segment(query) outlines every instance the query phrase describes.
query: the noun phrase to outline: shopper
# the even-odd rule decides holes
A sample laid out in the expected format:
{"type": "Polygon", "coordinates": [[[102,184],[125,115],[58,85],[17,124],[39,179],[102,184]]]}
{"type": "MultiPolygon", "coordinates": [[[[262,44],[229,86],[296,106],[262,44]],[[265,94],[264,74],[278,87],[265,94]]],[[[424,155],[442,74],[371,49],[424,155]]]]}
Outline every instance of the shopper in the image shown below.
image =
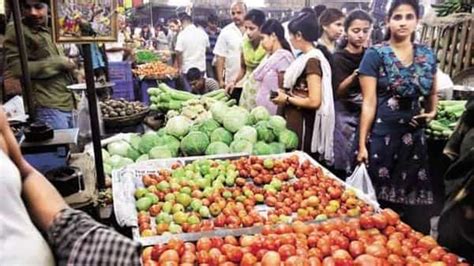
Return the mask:
{"type": "Polygon", "coordinates": [[[425,233],[429,233],[429,212],[426,207],[433,203],[433,195],[431,185],[431,180],[428,170],[427,150],[424,126],[435,117],[438,98],[435,78],[436,70],[436,59],[432,51],[424,45],[413,43],[411,38],[416,29],[419,18],[419,3],[414,0],[394,0],[387,15],[388,27],[388,41],[382,44],[370,48],[366,51],[359,69],[363,101],[360,126],[359,148],[357,161],[367,163],[370,176],[376,189],[377,197],[382,207],[388,207],[397,211],[405,222],[411,225],[414,229],[425,233]],[[424,106],[420,104],[419,98],[424,97],[424,106]]]}
{"type": "Polygon", "coordinates": [[[150,29],[149,25],[145,24],[146,25],[143,25],[140,32],[140,36],[141,46],[145,48],[147,48],[151,46],[152,37],[152,33],[150,30],[150,29]]]}
{"type": "Polygon", "coordinates": [[[186,76],[187,80],[191,87],[191,91],[192,93],[202,95],[209,92],[220,89],[219,88],[219,86],[216,80],[209,78],[205,77],[204,75],[199,69],[195,68],[190,68],[186,74],[186,76]]]}
{"type": "Polygon", "coordinates": [[[198,68],[202,72],[206,72],[206,60],[205,55],[207,47],[209,47],[209,39],[203,30],[198,29],[192,22],[191,16],[184,12],[179,14],[179,19],[182,25],[182,30],[179,34],[177,39],[176,48],[178,67],[181,73],[187,73],[188,70],[192,68],[198,68]]]}
{"type": "Polygon", "coordinates": [[[344,14],[340,10],[333,8],[329,8],[322,12],[319,18],[319,22],[321,26],[322,32],[321,36],[318,41],[319,44],[323,45],[333,54],[336,50],[336,44],[337,40],[341,37],[344,31],[344,14]]]}
{"type": "MultiPolygon", "coordinates": [[[[235,1],[231,6],[230,11],[233,22],[223,28],[218,38],[217,39],[215,47],[213,51],[216,57],[216,77],[219,84],[220,88],[225,88],[230,83],[236,79],[240,72],[241,60],[241,56],[243,37],[245,30],[243,23],[247,10],[245,3],[241,1],[235,1]]],[[[241,82],[234,85],[234,89],[230,97],[238,101],[240,98],[242,85],[241,82]]]]}
{"type": "Polygon", "coordinates": [[[126,41],[126,28],[125,17],[121,16],[117,19],[117,23],[118,23],[120,28],[117,34],[117,42],[113,43],[105,43],[105,48],[108,62],[120,62],[124,61],[124,59],[129,57],[131,54],[131,49],[127,48],[125,43],[126,41]]]}
{"type": "Polygon", "coordinates": [[[206,52],[206,72],[208,77],[215,79],[216,77],[214,69],[214,65],[215,59],[213,50],[214,50],[217,40],[218,37],[221,31],[221,30],[218,26],[218,18],[216,15],[212,14],[208,17],[207,23],[206,32],[208,36],[210,45],[210,50],[209,48],[206,52]]]}
{"type": "Polygon", "coordinates": [[[154,46],[156,50],[160,51],[169,50],[169,46],[168,41],[166,29],[164,29],[163,25],[160,23],[159,23],[155,25],[155,29],[154,46]]]}
{"type": "MultiPolygon", "coordinates": [[[[65,87],[73,83],[73,73],[76,65],[64,55],[61,50],[57,48],[51,37],[51,28],[47,25],[48,19],[48,6],[44,1],[36,0],[24,0],[20,2],[24,18],[22,22],[28,60],[28,67],[32,85],[32,92],[31,96],[35,105],[34,110],[37,116],[37,120],[47,123],[55,129],[73,128],[73,122],[72,111],[75,107],[74,94],[65,87]]],[[[6,70],[10,72],[15,78],[21,78],[23,74],[20,62],[20,57],[13,22],[7,26],[5,37],[4,45],[6,64],[6,70]]]]}
{"type": "Polygon", "coordinates": [[[267,52],[267,56],[253,72],[254,79],[258,82],[258,91],[256,97],[256,105],[265,107],[274,116],[277,112],[277,106],[271,100],[271,92],[277,93],[278,88],[283,88],[283,77],[284,73],[294,59],[290,46],[284,35],[284,30],[281,24],[276,19],[270,19],[263,24],[261,28],[262,42],[261,40],[262,46],[267,52]]]}
{"type": "Polygon", "coordinates": [[[265,15],[263,11],[255,9],[251,9],[246,15],[244,19],[244,24],[246,32],[242,45],[241,66],[240,72],[236,79],[226,86],[226,91],[231,94],[237,84],[242,80],[242,93],[239,101],[239,105],[249,110],[253,109],[256,105],[256,100],[257,86],[252,74],[253,71],[263,59],[266,54],[265,50],[261,44],[261,39],[260,28],[265,21],[265,15]]]}
{"type": "MultiPolygon", "coordinates": [[[[2,170],[0,174],[0,193],[2,197],[2,203],[0,207],[0,221],[2,250],[0,254],[1,265],[140,265],[139,244],[119,234],[94,220],[83,212],[69,208],[61,196],[43,175],[36,171],[23,157],[12,131],[9,126],[6,115],[0,104],[0,163],[2,170]],[[41,230],[47,239],[42,237],[41,230]]],[[[27,1],[27,5],[34,3],[27,1]]]]}
{"type": "Polygon", "coordinates": [[[296,132],[300,141],[299,149],[317,156],[323,156],[323,162],[332,163],[333,155],[334,111],[331,78],[331,69],[328,61],[321,50],[325,47],[314,47],[318,37],[318,24],[315,15],[312,13],[303,13],[290,22],[288,27],[290,32],[290,41],[295,48],[303,52],[289,67],[286,71],[284,77],[284,90],[280,90],[277,97],[273,99],[273,102],[281,106],[283,110],[283,114],[287,121],[288,128],[296,132]]]}
{"type": "Polygon", "coordinates": [[[363,10],[353,10],[346,18],[344,22],[344,27],[347,38],[347,46],[333,54],[334,67],[333,70],[333,85],[335,89],[335,101],[336,123],[334,138],[334,143],[335,163],[334,168],[338,171],[342,177],[348,176],[354,168],[356,147],[356,133],[359,123],[362,102],[362,98],[358,75],[359,66],[365,51],[364,45],[370,37],[372,22],[371,16],[363,10]]]}
{"type": "Polygon", "coordinates": [[[168,19],[168,35],[167,35],[169,47],[171,54],[171,64],[176,67],[177,65],[176,56],[176,52],[175,48],[176,48],[177,37],[181,29],[180,23],[177,17],[172,17],[168,19]]]}

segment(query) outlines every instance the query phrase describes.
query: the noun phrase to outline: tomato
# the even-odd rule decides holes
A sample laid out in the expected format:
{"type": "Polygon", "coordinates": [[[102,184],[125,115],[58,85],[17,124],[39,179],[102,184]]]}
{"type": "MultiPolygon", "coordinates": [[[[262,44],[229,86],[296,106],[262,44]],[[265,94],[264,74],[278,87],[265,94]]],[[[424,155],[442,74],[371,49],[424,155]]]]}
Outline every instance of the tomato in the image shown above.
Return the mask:
{"type": "Polygon", "coordinates": [[[238,246],[239,244],[239,243],[236,237],[234,236],[229,236],[231,235],[227,236],[224,238],[224,242],[227,244],[232,244],[230,245],[238,246]]]}
{"type": "Polygon", "coordinates": [[[366,254],[365,254],[358,256],[354,261],[354,265],[359,266],[376,266],[381,265],[381,260],[378,258],[374,256],[366,254]]]}
{"type": "Polygon", "coordinates": [[[435,240],[430,236],[424,236],[417,242],[417,246],[427,249],[428,251],[432,249],[437,246],[437,244],[435,240]]]}
{"type": "Polygon", "coordinates": [[[209,257],[209,261],[208,263],[214,264],[218,264],[220,259],[221,255],[223,255],[221,251],[222,250],[220,250],[216,248],[211,248],[208,253],[209,257]]]}
{"type": "Polygon", "coordinates": [[[152,253],[153,247],[149,247],[145,248],[142,252],[142,261],[147,261],[152,259],[152,253]]]}
{"type": "Polygon", "coordinates": [[[406,236],[408,236],[408,234],[412,231],[411,227],[406,224],[402,222],[400,222],[400,223],[396,225],[396,227],[397,231],[402,233],[406,236]]]}
{"type": "Polygon", "coordinates": [[[194,263],[197,259],[197,257],[194,252],[186,251],[185,251],[181,257],[180,261],[182,262],[180,263],[194,263]]]}
{"type": "Polygon", "coordinates": [[[325,238],[320,238],[317,243],[317,247],[321,252],[324,255],[322,256],[327,256],[331,253],[329,240],[323,239],[325,238]]]}
{"type": "Polygon", "coordinates": [[[398,214],[399,213],[397,213],[391,209],[390,209],[387,208],[382,210],[382,214],[384,215],[386,219],[388,224],[391,225],[396,225],[400,222],[400,218],[398,214]]]}
{"type": "Polygon", "coordinates": [[[180,260],[178,252],[175,250],[170,250],[172,249],[164,251],[160,256],[159,259],[160,264],[164,262],[174,262],[179,263],[180,260]]]}
{"type": "Polygon", "coordinates": [[[316,247],[318,239],[319,238],[315,235],[309,235],[307,239],[307,243],[309,248],[313,248],[316,247]]]}
{"type": "Polygon", "coordinates": [[[442,247],[438,246],[436,247],[434,247],[430,252],[430,257],[433,261],[437,261],[441,260],[444,255],[448,253],[442,247]]]}
{"type": "Polygon", "coordinates": [[[264,235],[268,235],[272,233],[274,233],[273,227],[270,225],[264,225],[262,229],[262,230],[261,234],[264,235]]]}
{"type": "Polygon", "coordinates": [[[281,263],[281,259],[279,253],[278,253],[274,251],[268,251],[263,257],[261,261],[262,265],[263,266],[271,266],[280,265],[281,263]]]}
{"type": "Polygon", "coordinates": [[[175,238],[173,238],[169,240],[167,245],[168,249],[172,249],[178,252],[179,256],[181,256],[184,252],[184,242],[185,241],[181,240],[175,238]]]}
{"type": "Polygon", "coordinates": [[[285,266],[307,266],[309,262],[303,257],[301,256],[290,256],[285,262],[285,266]]]}
{"type": "Polygon", "coordinates": [[[322,263],[323,266],[336,266],[336,264],[335,260],[331,257],[328,257],[324,258],[324,259],[322,263]]]}
{"type": "Polygon", "coordinates": [[[364,253],[365,251],[365,246],[362,242],[358,241],[352,241],[349,245],[349,251],[352,257],[355,258],[364,253]]]}
{"type": "Polygon", "coordinates": [[[247,254],[244,254],[240,263],[241,266],[252,266],[256,264],[257,262],[257,258],[253,255],[249,253],[245,253],[247,254]]]}
{"type": "Polygon", "coordinates": [[[243,256],[243,253],[240,247],[235,247],[233,246],[229,249],[228,249],[226,253],[224,253],[226,256],[231,262],[238,263],[240,262],[243,256]]]}
{"type": "Polygon", "coordinates": [[[208,251],[213,247],[211,239],[210,239],[206,237],[202,237],[197,241],[196,248],[198,252],[201,251],[208,251]]]}
{"type": "Polygon", "coordinates": [[[448,266],[455,265],[456,265],[459,259],[458,256],[452,253],[448,253],[444,255],[443,254],[442,261],[445,262],[448,266]]]}
{"type": "Polygon", "coordinates": [[[295,245],[296,240],[295,239],[295,238],[293,234],[282,234],[284,235],[280,235],[279,238],[281,244],[284,245],[284,244],[295,245]]]}
{"type": "Polygon", "coordinates": [[[336,262],[338,261],[351,260],[352,258],[352,257],[349,253],[349,252],[344,249],[339,249],[332,252],[332,256],[335,260],[336,262]]]}
{"type": "Polygon", "coordinates": [[[309,265],[310,266],[321,266],[322,264],[320,259],[316,257],[309,257],[308,261],[309,265]]]}
{"type": "Polygon", "coordinates": [[[302,222],[298,221],[297,221],[292,224],[293,231],[298,234],[299,233],[307,235],[311,229],[310,226],[302,222]]]}
{"type": "Polygon", "coordinates": [[[399,256],[403,256],[402,247],[400,241],[399,241],[395,239],[392,239],[387,241],[386,246],[388,250],[391,254],[394,254],[399,256]]]}
{"type": "Polygon", "coordinates": [[[383,245],[377,244],[371,244],[373,245],[368,245],[366,248],[366,252],[369,256],[370,255],[380,258],[387,258],[389,254],[388,250],[383,245]]]}
{"type": "Polygon", "coordinates": [[[282,260],[284,261],[289,257],[296,255],[296,249],[294,246],[287,244],[283,245],[278,249],[278,252],[282,260]]]}
{"type": "Polygon", "coordinates": [[[364,214],[360,216],[359,221],[361,228],[366,229],[374,228],[374,221],[372,217],[368,215],[364,214]]]}
{"type": "Polygon", "coordinates": [[[218,237],[214,237],[210,238],[211,242],[211,246],[215,248],[219,248],[224,244],[224,240],[222,238],[218,237]]]}

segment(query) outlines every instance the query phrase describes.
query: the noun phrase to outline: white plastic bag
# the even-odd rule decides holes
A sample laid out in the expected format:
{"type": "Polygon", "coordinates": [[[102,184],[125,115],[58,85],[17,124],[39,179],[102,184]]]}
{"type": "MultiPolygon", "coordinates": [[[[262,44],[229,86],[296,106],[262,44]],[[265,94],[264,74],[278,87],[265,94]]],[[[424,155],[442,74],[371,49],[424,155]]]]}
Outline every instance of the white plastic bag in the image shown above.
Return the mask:
{"type": "Polygon", "coordinates": [[[375,189],[374,188],[369,175],[365,164],[363,163],[362,163],[357,166],[356,167],[352,175],[346,179],[346,183],[351,186],[363,192],[369,199],[375,201],[373,202],[377,202],[375,189]]]}

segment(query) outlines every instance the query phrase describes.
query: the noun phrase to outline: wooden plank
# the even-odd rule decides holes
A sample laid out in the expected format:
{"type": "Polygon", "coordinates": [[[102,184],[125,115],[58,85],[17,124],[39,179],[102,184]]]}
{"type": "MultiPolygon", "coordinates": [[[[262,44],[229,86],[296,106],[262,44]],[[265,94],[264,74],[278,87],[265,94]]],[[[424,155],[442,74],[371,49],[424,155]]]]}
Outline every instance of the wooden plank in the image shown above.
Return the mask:
{"type": "Polygon", "coordinates": [[[456,25],[455,25],[453,30],[451,31],[453,32],[451,41],[452,49],[449,50],[447,57],[447,65],[445,73],[448,73],[448,75],[453,76],[453,63],[454,55],[458,52],[456,48],[457,48],[457,41],[458,33],[460,25],[458,24],[456,25]]]}
{"type": "MultiPolygon", "coordinates": [[[[446,68],[445,70],[447,56],[447,52],[450,44],[450,39],[452,31],[451,28],[447,27],[443,29],[442,34],[440,37],[444,39],[444,47],[442,47],[441,60],[442,58],[440,67],[446,74],[446,68]],[[442,36],[446,33],[446,37],[442,36]]],[[[438,44],[439,46],[439,41],[438,44]]]]}
{"type": "MultiPolygon", "coordinates": [[[[439,47],[440,43],[440,40],[443,38],[442,33],[445,31],[441,29],[441,27],[436,26],[433,34],[435,37],[435,35],[437,36],[435,41],[434,48],[434,50],[436,54],[436,57],[438,54],[439,47]],[[437,31],[437,35],[436,34],[437,31]]],[[[441,62],[441,59],[440,60],[441,62]]]]}
{"type": "Polygon", "coordinates": [[[421,43],[427,45],[428,45],[428,43],[426,37],[428,29],[428,27],[425,23],[425,25],[423,25],[421,35],[421,43]]]}
{"type": "Polygon", "coordinates": [[[474,20],[470,20],[469,38],[468,38],[467,42],[467,46],[466,51],[467,51],[465,59],[463,60],[464,62],[464,68],[462,69],[466,69],[470,67],[471,65],[472,60],[471,56],[472,48],[472,44],[474,37],[474,20]]]}
{"type": "Polygon", "coordinates": [[[467,32],[468,34],[469,21],[464,21],[462,25],[461,38],[460,44],[460,48],[458,52],[457,59],[455,63],[456,68],[455,66],[454,73],[456,74],[462,70],[463,68],[464,57],[463,57],[466,51],[466,41],[468,37],[467,32]]]}
{"type": "Polygon", "coordinates": [[[429,46],[434,49],[434,42],[435,42],[434,38],[435,34],[434,36],[436,29],[436,27],[430,26],[429,29],[430,33],[429,36],[430,34],[429,41],[429,46]]]}

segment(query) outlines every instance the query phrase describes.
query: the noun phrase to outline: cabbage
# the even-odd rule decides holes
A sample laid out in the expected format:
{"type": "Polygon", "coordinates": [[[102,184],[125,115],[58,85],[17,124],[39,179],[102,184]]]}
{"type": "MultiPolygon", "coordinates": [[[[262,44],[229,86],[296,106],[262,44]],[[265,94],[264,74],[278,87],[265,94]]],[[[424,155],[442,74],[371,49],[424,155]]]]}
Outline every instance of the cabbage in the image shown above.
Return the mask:
{"type": "Polygon", "coordinates": [[[298,137],[296,133],[290,130],[286,129],[279,133],[278,137],[278,141],[283,144],[285,145],[285,149],[288,150],[293,150],[298,148],[298,137]]]}
{"type": "Polygon", "coordinates": [[[136,161],[137,163],[140,162],[149,160],[149,156],[148,154],[144,154],[140,156],[136,161]]]}
{"type": "Polygon", "coordinates": [[[166,133],[166,132],[165,128],[162,128],[158,130],[156,134],[159,136],[165,135],[166,133]]]}
{"type": "Polygon", "coordinates": [[[257,132],[257,137],[258,141],[263,141],[267,143],[270,143],[274,141],[276,137],[272,130],[269,127],[269,123],[266,121],[261,121],[260,123],[259,121],[255,127],[257,132]]]}
{"type": "Polygon", "coordinates": [[[110,158],[110,154],[106,151],[108,150],[102,149],[102,155],[103,161],[105,161],[109,159],[110,158]]]}
{"type": "Polygon", "coordinates": [[[183,116],[177,116],[172,118],[166,123],[165,130],[167,134],[180,138],[186,135],[189,131],[192,124],[191,120],[183,116]]]}
{"type": "Polygon", "coordinates": [[[269,144],[271,146],[272,150],[272,154],[279,154],[284,153],[286,152],[285,145],[281,143],[275,142],[273,142],[269,144]]]}
{"type": "Polygon", "coordinates": [[[115,168],[120,165],[121,160],[122,162],[122,157],[119,155],[113,155],[107,160],[103,162],[109,165],[113,168],[115,168]]]}
{"type": "Polygon", "coordinates": [[[220,125],[216,120],[212,119],[209,119],[205,121],[200,125],[199,130],[200,131],[207,134],[209,136],[210,136],[212,132],[216,129],[220,127],[220,125]]]}
{"type": "Polygon", "coordinates": [[[130,147],[130,146],[126,141],[120,140],[111,143],[107,145],[107,148],[111,156],[112,155],[119,155],[123,157],[125,157],[127,156],[127,152],[130,147]]]}
{"type": "Polygon", "coordinates": [[[233,137],[231,133],[225,129],[221,127],[216,129],[211,133],[210,140],[212,142],[222,142],[228,145],[233,141],[233,137]]]}
{"type": "Polygon", "coordinates": [[[286,121],[283,117],[276,115],[272,116],[271,116],[269,120],[269,126],[274,132],[274,133],[278,135],[279,133],[285,129],[286,129],[286,121]]]}
{"type": "Polygon", "coordinates": [[[164,134],[158,138],[155,144],[157,146],[167,146],[172,153],[174,157],[178,155],[179,150],[180,146],[180,141],[174,137],[170,135],[164,134]]]}
{"type": "Polygon", "coordinates": [[[150,151],[148,155],[149,157],[149,159],[160,159],[171,158],[173,157],[172,153],[168,147],[166,146],[157,146],[153,148],[150,151]]]}
{"type": "Polygon", "coordinates": [[[134,163],[134,161],[132,159],[128,158],[122,158],[122,160],[120,162],[119,166],[115,167],[117,168],[121,168],[134,163]]]}
{"type": "Polygon", "coordinates": [[[268,144],[264,142],[260,141],[255,144],[253,148],[253,154],[256,155],[269,155],[273,153],[273,151],[272,147],[268,144]]]}
{"type": "Polygon", "coordinates": [[[113,167],[108,164],[104,163],[103,166],[104,172],[105,174],[110,176],[112,173],[113,167]]]}
{"type": "Polygon", "coordinates": [[[251,142],[244,140],[235,140],[231,143],[230,148],[233,154],[234,153],[246,153],[251,154],[253,149],[253,146],[251,142]]]}
{"type": "Polygon", "coordinates": [[[255,107],[251,112],[251,115],[254,117],[256,122],[269,120],[270,116],[270,114],[266,108],[262,106],[257,106],[259,107],[255,107]]]}
{"type": "Polygon", "coordinates": [[[125,157],[132,159],[134,161],[139,158],[141,154],[136,150],[132,147],[130,147],[127,152],[127,156],[125,157]]]}
{"type": "Polygon", "coordinates": [[[130,136],[129,141],[130,144],[135,150],[139,150],[139,144],[141,140],[141,137],[139,135],[135,134],[134,134],[130,136]]]}
{"type": "Polygon", "coordinates": [[[230,148],[225,143],[221,142],[212,142],[207,148],[205,154],[208,155],[228,154],[231,153],[230,150],[230,148]]]}
{"type": "Polygon", "coordinates": [[[223,123],[225,114],[227,113],[229,108],[225,103],[218,101],[211,106],[210,111],[212,113],[212,117],[218,122],[222,124],[223,123]]]}
{"type": "Polygon", "coordinates": [[[249,114],[247,110],[243,108],[239,107],[232,107],[225,115],[223,123],[224,127],[224,128],[233,133],[237,132],[241,128],[249,123],[249,114]]]}
{"type": "Polygon", "coordinates": [[[158,137],[154,132],[150,132],[145,134],[141,137],[141,138],[140,142],[138,146],[138,150],[143,154],[145,154],[149,152],[155,145],[158,139],[158,137]]]}
{"type": "Polygon", "coordinates": [[[234,140],[246,140],[252,143],[253,144],[257,142],[257,133],[256,129],[250,126],[243,126],[234,136],[234,140]]]}
{"type": "Polygon", "coordinates": [[[208,137],[205,133],[201,132],[191,132],[181,140],[181,149],[183,153],[187,156],[191,156],[200,155],[204,154],[210,142],[208,137]]]}

